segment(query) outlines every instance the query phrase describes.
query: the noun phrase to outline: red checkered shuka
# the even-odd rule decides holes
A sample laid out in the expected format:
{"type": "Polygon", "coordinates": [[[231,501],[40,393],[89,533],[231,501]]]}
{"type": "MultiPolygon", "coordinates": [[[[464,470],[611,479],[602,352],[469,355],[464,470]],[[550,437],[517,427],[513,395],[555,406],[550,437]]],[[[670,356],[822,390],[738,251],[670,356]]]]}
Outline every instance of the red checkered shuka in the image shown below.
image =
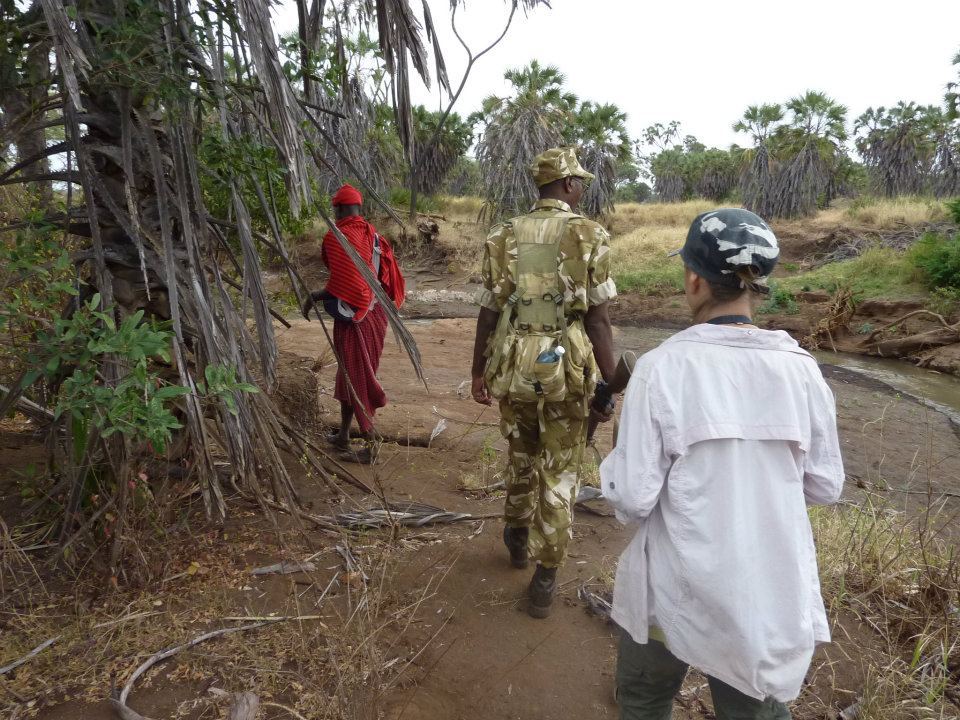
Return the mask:
{"type": "Polygon", "coordinates": [[[370,431],[376,410],[386,405],[387,400],[384,391],[377,378],[377,373],[384,344],[387,325],[387,314],[379,303],[359,322],[335,321],[333,339],[339,365],[336,380],[334,398],[341,402],[352,406],[359,426],[362,432],[370,431]],[[348,377],[357,397],[349,390],[348,377]]]}

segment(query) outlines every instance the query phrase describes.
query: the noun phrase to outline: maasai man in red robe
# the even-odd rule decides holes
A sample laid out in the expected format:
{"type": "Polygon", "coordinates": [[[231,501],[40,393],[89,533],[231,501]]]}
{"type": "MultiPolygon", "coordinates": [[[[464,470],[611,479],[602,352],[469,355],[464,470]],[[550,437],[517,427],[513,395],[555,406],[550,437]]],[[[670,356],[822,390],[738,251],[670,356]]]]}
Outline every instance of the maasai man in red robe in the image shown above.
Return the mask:
{"type": "MultiPolygon", "coordinates": [[[[309,320],[309,312],[315,303],[322,302],[324,308],[334,319],[333,341],[338,364],[334,396],[341,404],[341,421],[339,430],[329,437],[330,442],[342,451],[342,459],[370,463],[375,458],[372,449],[374,444],[373,421],[376,410],[386,405],[386,396],[377,376],[388,320],[384,309],[375,298],[371,289],[333,232],[329,231],[322,241],[322,259],[331,273],[325,289],[312,294],[302,311],[309,320]],[[350,442],[350,430],[354,417],[367,443],[359,452],[352,452],[350,442]]],[[[361,214],[362,193],[346,183],[331,197],[337,227],[376,276],[398,309],[404,300],[404,280],[389,244],[361,214]]]]}

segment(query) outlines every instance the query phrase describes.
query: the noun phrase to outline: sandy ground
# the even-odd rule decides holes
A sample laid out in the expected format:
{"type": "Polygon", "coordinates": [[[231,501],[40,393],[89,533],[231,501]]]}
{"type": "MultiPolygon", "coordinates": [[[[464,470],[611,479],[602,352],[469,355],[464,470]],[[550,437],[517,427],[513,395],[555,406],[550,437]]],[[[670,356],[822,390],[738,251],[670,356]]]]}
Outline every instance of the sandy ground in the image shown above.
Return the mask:
{"type": "MultiPolygon", "coordinates": [[[[431,538],[395,558],[383,583],[400,596],[422,598],[403,635],[401,658],[409,664],[394,687],[358,717],[386,717],[395,720],[471,720],[618,717],[613,697],[616,632],[602,619],[590,614],[578,595],[579,586],[607,581],[631,533],[612,518],[579,511],[569,561],[560,574],[561,590],[554,614],[545,621],[532,620],[524,611],[523,594],[531,572],[511,569],[501,542],[501,497],[462,490],[462,483],[493,484],[505,458],[496,408],[482,408],[469,399],[468,384],[474,322],[470,317],[409,322],[422,354],[428,388],[418,381],[404,353],[389,336],[380,371],[390,404],[378,415],[378,427],[388,440],[374,468],[355,467],[357,476],[378,487],[392,500],[407,498],[482,517],[483,521],[404,532],[403,538],[431,538]],[[430,440],[442,420],[447,426],[430,440]]],[[[960,438],[945,416],[899,395],[881,384],[838,370],[827,374],[836,393],[843,450],[849,477],[846,498],[859,501],[864,488],[886,487],[891,504],[910,508],[926,489],[955,491],[960,477],[960,438]]],[[[287,410],[315,435],[338,421],[338,407],[332,397],[335,369],[320,323],[298,320],[277,335],[284,366],[312,380],[299,392],[286,395],[287,410]]],[[[842,615],[834,626],[835,643],[820,650],[810,670],[808,691],[830,708],[850,705],[864,680],[857,656],[871,641],[871,631],[842,615]]],[[[203,692],[203,683],[179,684],[163,670],[153,682],[132,694],[133,705],[152,718],[168,718],[183,699],[203,692]]],[[[675,713],[676,718],[712,718],[703,678],[691,674],[675,713]]],[[[39,718],[103,720],[112,716],[106,705],[70,703],[40,710],[39,718]]],[[[620,349],[648,350],[663,336],[624,330],[615,334],[620,349]]],[[[267,579],[259,612],[282,611],[283,581],[267,579]]],[[[324,488],[304,480],[303,499],[317,511],[327,512],[330,495],[324,488]]],[[[609,450],[611,427],[602,428],[597,444],[609,450]]],[[[343,499],[343,507],[353,507],[364,498],[343,499]]],[[[197,711],[185,714],[189,718],[217,717],[197,711]]],[[[263,546],[262,559],[269,562],[269,548],[263,546]]],[[[435,315],[453,312],[441,305],[435,315]]],[[[269,710],[264,718],[284,717],[269,710]]],[[[595,509],[609,514],[602,501],[595,509]]]]}
{"type": "MultiPolygon", "coordinates": [[[[577,517],[570,561],[560,574],[563,588],[556,612],[548,621],[532,621],[523,611],[522,596],[529,573],[510,569],[499,537],[502,524],[489,519],[478,535],[450,540],[418,555],[398,577],[398,582],[416,584],[426,575],[444,573],[440,593],[424,613],[436,618],[424,635],[446,622],[418,663],[422,673],[414,685],[391,700],[392,718],[498,718],[617,717],[613,700],[614,632],[576,600],[579,585],[610,573],[631,532],[614,521],[581,512],[577,517]]],[[[475,475],[483,446],[493,446],[500,466],[505,448],[495,426],[497,409],[484,409],[470,401],[467,386],[474,323],[470,318],[414,322],[412,328],[423,356],[430,392],[417,382],[401,349],[389,341],[381,368],[391,404],[379,415],[379,425],[385,436],[422,444],[443,416],[449,423],[428,448],[386,447],[380,475],[388,497],[407,496],[451,509],[479,514],[499,511],[501,499],[477,499],[457,489],[462,477],[475,475]]],[[[856,500],[863,486],[883,485],[912,492],[955,489],[960,475],[960,440],[947,418],[862,377],[842,372],[830,372],[831,384],[836,394],[843,450],[850,481],[845,495],[856,500]]],[[[842,706],[845,696],[859,686],[855,662],[838,673],[832,662],[853,656],[862,638],[862,628],[846,622],[836,628],[837,643],[820,651],[810,675],[822,700],[842,706]]],[[[316,323],[297,323],[278,340],[284,351],[312,356],[325,345],[316,323]]],[[[694,676],[687,684],[686,710],[678,705],[677,717],[705,717],[697,711],[700,696],[709,704],[708,695],[694,676]]],[[[337,411],[332,399],[333,367],[320,373],[321,402],[332,425],[337,411]]],[[[620,349],[647,350],[658,340],[617,331],[620,349]]],[[[915,495],[892,491],[894,505],[912,506],[915,495]]],[[[601,432],[599,447],[610,448],[610,427],[601,432]]]]}

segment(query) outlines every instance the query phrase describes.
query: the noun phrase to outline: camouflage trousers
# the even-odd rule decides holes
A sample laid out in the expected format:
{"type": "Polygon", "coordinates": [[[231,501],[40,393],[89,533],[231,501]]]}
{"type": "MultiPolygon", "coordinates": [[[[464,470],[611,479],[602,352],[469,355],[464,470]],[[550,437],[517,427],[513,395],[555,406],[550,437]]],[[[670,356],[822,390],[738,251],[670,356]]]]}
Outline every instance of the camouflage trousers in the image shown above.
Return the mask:
{"type": "Polygon", "coordinates": [[[584,451],[586,414],[581,400],[544,404],[544,430],[541,431],[537,404],[511,404],[505,401],[500,402],[501,430],[509,445],[506,491],[505,520],[509,527],[529,527],[528,549],[530,558],[548,567],[557,567],[563,563],[572,531],[573,508],[577,494],[584,451]]]}

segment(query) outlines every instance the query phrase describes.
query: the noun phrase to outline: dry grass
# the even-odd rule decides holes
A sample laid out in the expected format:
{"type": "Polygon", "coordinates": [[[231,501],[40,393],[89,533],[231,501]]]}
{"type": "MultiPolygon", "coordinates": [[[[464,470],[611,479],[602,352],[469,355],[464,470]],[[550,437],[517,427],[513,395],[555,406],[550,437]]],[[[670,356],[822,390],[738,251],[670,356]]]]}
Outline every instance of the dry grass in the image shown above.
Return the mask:
{"type": "Polygon", "coordinates": [[[425,587],[407,596],[394,590],[393,575],[407,553],[422,548],[418,541],[403,539],[393,542],[370,540],[352,549],[369,580],[343,569],[341,557],[329,546],[316,557],[317,572],[286,576],[251,577],[249,568],[274,563],[278,556],[301,560],[314,552],[295,539],[265,557],[264,531],[245,523],[247,529],[226,541],[214,531],[184,543],[181,563],[170,568],[170,580],[147,591],[123,587],[106,592],[101,588],[72,585],[60,591],[44,587],[25,565],[20,590],[8,592],[3,604],[0,665],[22,656],[45,639],[60,636],[59,641],[4,678],[5,695],[0,696],[1,716],[39,717],[51,706],[70,701],[81,714],[83,704],[104,700],[114,680],[121,688],[134,668],[153,653],[180,644],[212,629],[245,624],[244,620],[226,618],[280,616],[305,617],[219,638],[181,653],[147,673],[135,686],[131,706],[138,708],[137,691],[162,685],[166,695],[181,703],[172,717],[220,717],[223,699],[203,693],[206,686],[233,692],[250,689],[264,699],[285,704],[308,718],[363,720],[379,717],[383,696],[400,678],[420,646],[406,634],[423,601],[436,591],[437,579],[424,578],[425,587]]]}
{"type": "Polygon", "coordinates": [[[927,224],[945,221],[948,217],[944,204],[940,201],[930,198],[908,196],[895,198],[860,198],[851,202],[836,202],[832,208],[821,211],[810,222],[815,226],[844,225],[857,225],[867,229],[878,230],[892,230],[907,226],[922,226],[927,224]]]}
{"type": "Polygon", "coordinates": [[[461,221],[470,221],[475,222],[478,218],[484,202],[482,198],[473,196],[448,196],[444,195],[437,198],[440,209],[440,213],[449,217],[454,217],[461,221]]]}
{"type": "Polygon", "coordinates": [[[611,245],[613,253],[612,272],[621,292],[671,294],[682,290],[682,264],[678,258],[667,258],[667,253],[682,246],[690,222],[699,214],[717,206],[709,201],[698,200],[669,204],[652,203],[648,204],[628,203],[617,205],[615,213],[610,216],[608,223],[612,238],[611,245]]]}
{"type": "Polygon", "coordinates": [[[927,507],[911,515],[891,508],[887,497],[871,495],[861,504],[846,504],[811,510],[811,519],[816,537],[822,589],[832,618],[843,612],[851,613],[876,632],[878,642],[872,653],[865,650],[859,657],[866,683],[860,692],[858,720],[910,720],[956,717],[960,700],[956,685],[956,674],[960,657],[960,619],[957,615],[960,574],[955,539],[947,534],[957,512],[934,497],[927,498],[927,507]]]}
{"type": "Polygon", "coordinates": [[[716,203],[706,200],[691,200],[678,203],[623,203],[615,205],[615,212],[608,217],[608,227],[613,235],[628,234],[637,228],[661,227],[680,228],[684,234],[695,216],[701,213],[718,207],[716,203]]]}

